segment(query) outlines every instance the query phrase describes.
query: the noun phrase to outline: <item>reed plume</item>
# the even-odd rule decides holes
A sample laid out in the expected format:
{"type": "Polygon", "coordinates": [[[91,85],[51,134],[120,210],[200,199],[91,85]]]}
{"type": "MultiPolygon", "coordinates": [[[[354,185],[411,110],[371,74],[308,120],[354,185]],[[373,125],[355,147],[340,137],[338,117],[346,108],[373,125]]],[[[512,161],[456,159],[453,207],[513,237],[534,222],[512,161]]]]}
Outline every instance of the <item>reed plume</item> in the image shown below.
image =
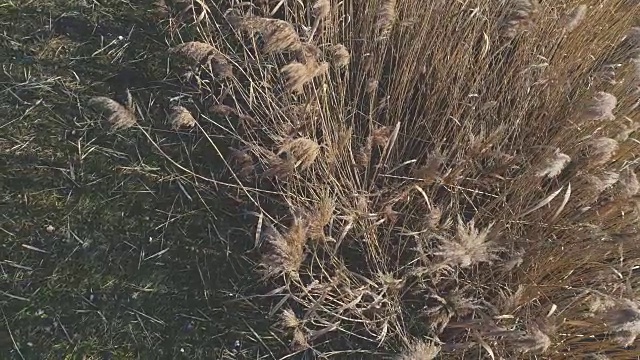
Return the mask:
{"type": "Polygon", "coordinates": [[[196,123],[195,119],[189,110],[182,106],[173,106],[169,115],[169,122],[173,130],[177,130],[181,128],[190,128],[194,127],[196,123]]]}
{"type": "Polygon", "coordinates": [[[137,122],[135,114],[133,111],[133,104],[127,107],[112,99],[100,96],[99,97],[95,97],[89,100],[89,105],[100,109],[108,113],[108,121],[111,125],[111,130],[117,130],[126,129],[134,126],[137,122]]]}
{"type": "Polygon", "coordinates": [[[382,0],[377,13],[377,17],[376,26],[378,33],[382,36],[387,36],[391,30],[392,27],[396,19],[396,0],[382,0]]]}
{"type": "Polygon", "coordinates": [[[587,11],[587,5],[581,4],[575,8],[567,15],[566,22],[564,27],[567,32],[571,32],[575,30],[585,18],[587,11]]]}

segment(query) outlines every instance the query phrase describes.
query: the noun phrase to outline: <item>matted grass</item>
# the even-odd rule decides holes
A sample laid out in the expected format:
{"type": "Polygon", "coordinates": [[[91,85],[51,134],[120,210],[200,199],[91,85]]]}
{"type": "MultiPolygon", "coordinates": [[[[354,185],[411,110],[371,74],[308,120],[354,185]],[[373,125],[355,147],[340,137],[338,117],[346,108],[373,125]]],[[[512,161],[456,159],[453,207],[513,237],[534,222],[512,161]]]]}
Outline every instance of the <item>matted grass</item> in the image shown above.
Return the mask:
{"type": "MultiPolygon", "coordinates": [[[[193,178],[180,176],[140,130],[130,129],[125,133],[112,132],[96,113],[86,107],[86,100],[95,95],[120,96],[127,86],[141,109],[153,101],[167,101],[163,96],[178,91],[165,81],[166,49],[160,27],[153,23],[148,2],[14,1],[0,5],[0,116],[0,359],[84,359],[219,358],[247,352],[251,359],[274,350],[266,349],[251,330],[255,327],[262,337],[270,337],[262,313],[238,298],[257,283],[251,273],[252,264],[244,257],[254,243],[228,242],[229,238],[245,236],[238,229],[243,220],[226,215],[215,188],[196,184],[193,178]]],[[[190,149],[191,158],[204,158],[197,166],[215,166],[208,153],[198,153],[197,137],[186,132],[177,133],[165,124],[162,113],[140,124],[179,157],[190,149]]]]}

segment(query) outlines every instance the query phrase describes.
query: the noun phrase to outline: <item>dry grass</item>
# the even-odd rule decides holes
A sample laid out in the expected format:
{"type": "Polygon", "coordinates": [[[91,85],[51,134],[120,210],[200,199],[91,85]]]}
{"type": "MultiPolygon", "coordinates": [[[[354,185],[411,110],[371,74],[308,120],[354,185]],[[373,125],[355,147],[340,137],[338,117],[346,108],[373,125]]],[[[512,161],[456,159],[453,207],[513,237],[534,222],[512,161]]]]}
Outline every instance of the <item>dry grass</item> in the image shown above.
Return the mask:
{"type": "Polygon", "coordinates": [[[237,65],[238,72],[222,83],[200,87],[201,99],[213,99],[214,127],[206,137],[225,159],[228,171],[217,180],[231,181],[253,212],[261,215],[255,232],[260,254],[255,258],[276,299],[272,311],[293,351],[348,352],[381,350],[398,354],[400,359],[526,358],[530,356],[553,359],[598,357],[629,358],[640,355],[632,346],[639,331],[635,268],[640,264],[640,248],[636,242],[639,215],[637,167],[638,73],[640,42],[635,22],[640,9],[626,1],[541,2],[529,1],[377,1],[364,11],[360,1],[234,8],[206,26],[198,24],[204,45],[210,35],[220,40],[215,47],[183,44],[176,51],[199,62],[215,53],[237,65]],[[609,294],[610,306],[596,310],[593,294],[609,294]],[[341,340],[357,337],[358,346],[341,340]]]}

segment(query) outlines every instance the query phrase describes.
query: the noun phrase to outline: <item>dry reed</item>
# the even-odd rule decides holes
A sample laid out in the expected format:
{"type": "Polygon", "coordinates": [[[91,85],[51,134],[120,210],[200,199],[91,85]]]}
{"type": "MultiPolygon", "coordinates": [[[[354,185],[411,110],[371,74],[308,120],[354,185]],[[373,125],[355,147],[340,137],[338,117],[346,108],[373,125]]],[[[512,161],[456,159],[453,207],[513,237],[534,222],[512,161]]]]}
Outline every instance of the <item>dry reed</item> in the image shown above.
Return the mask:
{"type": "Polygon", "coordinates": [[[594,138],[588,141],[586,145],[587,147],[587,161],[589,165],[593,167],[597,167],[605,164],[610,161],[616,151],[618,150],[619,146],[617,141],[613,139],[605,137],[597,137],[599,138],[594,138]]]}
{"type": "MultiPolygon", "coordinates": [[[[311,5],[283,2],[281,7],[257,6],[225,17],[234,29],[251,37],[229,37],[219,25],[199,28],[205,38],[215,31],[217,52],[237,63],[238,73],[219,89],[201,88],[203,100],[228,103],[210,108],[221,144],[226,146],[232,176],[261,215],[257,233],[260,256],[255,258],[273,294],[280,328],[290,342],[284,351],[336,352],[349,358],[381,352],[394,353],[400,359],[543,358],[548,359],[585,358],[607,354],[614,359],[625,351],[640,357],[640,350],[620,348],[636,342],[637,303],[618,299],[638,299],[640,282],[632,275],[640,259],[640,248],[634,240],[638,231],[638,129],[640,30],[633,27],[640,8],[615,0],[602,7],[596,0],[547,2],[521,0],[463,1],[376,1],[372,11],[351,0],[335,3],[320,0],[311,5]],[[596,306],[593,302],[595,293],[613,294],[596,306]]],[[[186,55],[199,61],[215,53],[210,49],[186,55]]]]}

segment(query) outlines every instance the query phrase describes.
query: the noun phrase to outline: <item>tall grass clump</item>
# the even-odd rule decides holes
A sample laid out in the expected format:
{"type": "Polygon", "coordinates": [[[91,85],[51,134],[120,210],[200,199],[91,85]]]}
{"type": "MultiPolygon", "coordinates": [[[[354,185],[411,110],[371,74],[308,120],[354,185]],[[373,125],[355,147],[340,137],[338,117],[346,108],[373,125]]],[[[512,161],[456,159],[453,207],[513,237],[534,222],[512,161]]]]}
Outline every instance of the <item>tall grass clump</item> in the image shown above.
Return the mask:
{"type": "Polygon", "coordinates": [[[526,358],[530,356],[553,359],[598,357],[631,358],[640,355],[632,346],[638,334],[638,218],[640,212],[636,172],[639,89],[640,33],[637,23],[640,7],[629,1],[561,0],[552,2],[488,0],[454,1],[331,0],[315,2],[263,2],[254,6],[210,6],[211,16],[198,23],[194,42],[174,43],[175,53],[198,61],[200,96],[207,105],[195,126],[199,127],[228,166],[218,180],[227,181],[256,217],[257,268],[270,288],[274,320],[291,345],[290,351],[315,351],[328,355],[362,351],[393,353],[400,359],[526,358]]]}

